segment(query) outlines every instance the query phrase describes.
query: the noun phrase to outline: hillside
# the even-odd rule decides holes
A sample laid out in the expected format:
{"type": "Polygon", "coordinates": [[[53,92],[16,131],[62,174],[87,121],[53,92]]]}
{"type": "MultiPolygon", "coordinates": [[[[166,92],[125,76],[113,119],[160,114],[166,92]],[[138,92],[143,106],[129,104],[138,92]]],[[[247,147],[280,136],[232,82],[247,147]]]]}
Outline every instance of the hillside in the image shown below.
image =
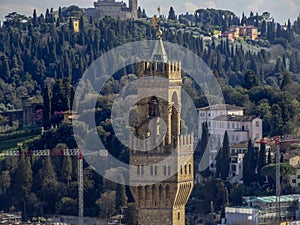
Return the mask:
{"type": "MultiPolygon", "coordinates": [[[[69,124],[60,125],[63,119],[59,113],[71,109],[75,89],[87,68],[100,56],[111,49],[126,43],[142,40],[154,40],[157,32],[151,25],[150,19],[132,20],[117,20],[107,17],[99,21],[84,17],[81,8],[74,6],[65,9],[51,10],[39,16],[34,11],[32,18],[17,14],[9,14],[0,30],[0,112],[21,109],[26,99],[43,99],[44,104],[42,124],[48,132],[24,146],[23,150],[44,148],[60,151],[65,148],[75,148],[76,144],[74,140],[72,128],[69,124]],[[79,19],[80,32],[75,32],[72,16],[79,19]]],[[[186,47],[201,57],[211,69],[222,87],[226,103],[246,107],[247,113],[259,116],[264,120],[264,135],[269,136],[291,134],[295,134],[299,125],[300,95],[300,18],[294,22],[288,21],[286,25],[281,25],[270,19],[268,14],[244,16],[240,19],[230,11],[198,9],[194,15],[182,15],[169,18],[161,18],[161,25],[164,32],[163,39],[170,42],[186,47]],[[216,31],[226,32],[233,25],[240,26],[244,24],[258,28],[261,37],[257,40],[253,40],[241,38],[233,42],[226,39],[212,37],[216,31]]],[[[24,156],[2,160],[0,203],[0,209],[8,210],[13,207],[18,210],[24,210],[24,205],[29,208],[27,215],[62,213],[76,215],[77,199],[77,184],[75,171],[77,167],[76,160],[71,158],[40,158],[31,159],[24,156]]],[[[136,79],[137,65],[131,65],[117,72],[104,88],[104,92],[99,94],[96,113],[96,125],[100,137],[111,154],[124,162],[128,162],[128,151],[116,138],[109,118],[114,97],[128,81],[136,79]]],[[[102,194],[117,189],[118,202],[114,202],[114,213],[119,212],[126,201],[125,187],[109,182],[101,177],[85,164],[85,195],[86,215],[97,216],[103,203],[102,194]]],[[[192,98],[197,107],[207,106],[207,100],[188,75],[184,74],[183,87],[192,98]]],[[[88,118],[94,111],[83,111],[82,116],[88,118]]],[[[6,119],[0,117],[1,126],[6,124],[6,119]]]]}

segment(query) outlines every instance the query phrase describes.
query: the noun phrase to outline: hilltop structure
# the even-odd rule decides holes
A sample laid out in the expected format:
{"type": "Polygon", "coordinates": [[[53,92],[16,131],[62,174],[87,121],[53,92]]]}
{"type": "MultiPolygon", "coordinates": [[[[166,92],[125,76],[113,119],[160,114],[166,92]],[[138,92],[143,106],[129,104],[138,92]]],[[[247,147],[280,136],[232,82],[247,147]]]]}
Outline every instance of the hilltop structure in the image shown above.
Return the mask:
{"type": "Polygon", "coordinates": [[[180,62],[169,62],[161,37],[162,32],[158,30],[158,39],[152,56],[152,60],[148,62],[143,62],[139,64],[140,71],[138,76],[141,80],[138,84],[138,99],[142,99],[137,104],[138,119],[139,123],[135,130],[136,141],[131,140],[130,163],[131,167],[130,172],[130,179],[131,191],[139,210],[138,221],[138,225],[155,225],[159,224],[170,225],[185,225],[185,206],[192,190],[194,177],[193,152],[194,137],[190,134],[186,135],[180,135],[181,88],[182,88],[181,66],[180,62]],[[150,142],[158,145],[152,149],[147,149],[146,145],[141,143],[150,138],[150,142]],[[163,134],[163,124],[165,124],[165,133],[163,134]]]}
{"type": "Polygon", "coordinates": [[[85,14],[87,18],[101,19],[105,17],[105,16],[109,16],[118,19],[136,19],[138,18],[137,7],[137,0],[129,0],[129,7],[126,6],[126,3],[122,2],[117,2],[114,0],[99,0],[96,2],[94,2],[94,8],[91,8],[85,9],[85,14]]]}

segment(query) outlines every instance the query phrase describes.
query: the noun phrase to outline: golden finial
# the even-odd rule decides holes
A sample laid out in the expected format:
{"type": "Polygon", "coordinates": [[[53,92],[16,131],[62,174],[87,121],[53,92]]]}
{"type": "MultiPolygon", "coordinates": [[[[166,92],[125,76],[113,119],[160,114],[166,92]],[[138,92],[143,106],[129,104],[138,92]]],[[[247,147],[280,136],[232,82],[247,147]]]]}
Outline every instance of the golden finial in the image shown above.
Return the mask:
{"type": "Polygon", "coordinates": [[[153,16],[152,26],[155,27],[157,27],[157,31],[156,35],[158,39],[160,39],[163,33],[161,29],[160,28],[159,22],[160,20],[160,11],[161,11],[160,7],[157,8],[158,12],[158,16],[156,15],[153,16]]]}
{"type": "Polygon", "coordinates": [[[158,23],[160,19],[155,15],[154,14],[152,22],[152,26],[155,27],[159,26],[158,23]]]}

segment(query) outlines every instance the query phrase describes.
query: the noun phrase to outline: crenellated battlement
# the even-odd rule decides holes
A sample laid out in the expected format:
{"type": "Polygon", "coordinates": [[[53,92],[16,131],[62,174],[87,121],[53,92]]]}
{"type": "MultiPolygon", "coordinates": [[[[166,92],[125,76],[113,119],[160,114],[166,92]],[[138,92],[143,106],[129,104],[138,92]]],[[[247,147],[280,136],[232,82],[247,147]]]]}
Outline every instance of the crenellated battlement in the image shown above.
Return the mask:
{"type": "Polygon", "coordinates": [[[184,145],[192,145],[194,142],[194,135],[193,133],[191,134],[183,135],[179,135],[177,138],[177,142],[179,146],[184,145]]]}
{"type": "Polygon", "coordinates": [[[169,79],[181,79],[181,62],[177,61],[168,61],[167,63],[161,62],[154,62],[146,61],[140,63],[139,73],[138,75],[139,77],[152,76],[158,76],[163,77],[169,79]]]}

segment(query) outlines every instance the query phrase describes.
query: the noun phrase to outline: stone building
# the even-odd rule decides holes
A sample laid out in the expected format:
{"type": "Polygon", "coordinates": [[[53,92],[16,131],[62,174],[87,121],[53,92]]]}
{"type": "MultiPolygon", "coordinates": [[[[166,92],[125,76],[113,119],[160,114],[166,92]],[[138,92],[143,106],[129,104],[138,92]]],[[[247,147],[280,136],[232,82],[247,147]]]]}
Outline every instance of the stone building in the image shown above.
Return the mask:
{"type": "Polygon", "coordinates": [[[137,77],[141,79],[138,84],[138,99],[142,99],[137,104],[138,119],[139,124],[135,130],[136,140],[131,140],[130,163],[130,184],[132,193],[139,210],[138,221],[138,225],[155,225],[159,224],[168,225],[185,225],[185,206],[192,190],[194,177],[193,152],[194,137],[190,134],[186,135],[181,135],[180,131],[181,91],[182,87],[181,66],[180,62],[169,62],[161,37],[158,39],[153,54],[151,62],[143,62],[139,65],[140,71],[137,77]],[[149,144],[157,144],[156,147],[148,149],[149,144]]]}
{"type": "Polygon", "coordinates": [[[101,19],[105,17],[106,16],[110,16],[117,19],[136,19],[138,18],[137,7],[137,0],[129,0],[129,7],[127,7],[126,3],[122,2],[117,2],[114,0],[99,0],[96,2],[94,2],[94,8],[89,8],[85,9],[85,14],[87,18],[101,19]]]}

